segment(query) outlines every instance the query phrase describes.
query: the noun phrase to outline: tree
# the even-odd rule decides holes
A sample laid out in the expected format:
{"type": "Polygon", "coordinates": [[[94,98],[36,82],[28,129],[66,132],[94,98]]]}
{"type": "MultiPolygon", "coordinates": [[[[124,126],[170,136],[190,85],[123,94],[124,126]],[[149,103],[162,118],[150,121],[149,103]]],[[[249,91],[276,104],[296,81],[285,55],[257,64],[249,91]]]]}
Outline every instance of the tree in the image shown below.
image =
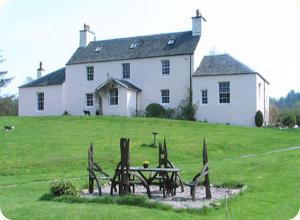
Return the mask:
{"type": "MultiPolygon", "coordinates": [[[[6,73],[7,75],[8,71],[1,71],[0,69],[0,89],[4,87],[13,80],[13,77],[7,78],[6,77],[6,73]]],[[[6,60],[2,57],[4,56],[0,54],[0,64],[4,62],[6,60]]],[[[0,51],[1,53],[1,49],[0,51]]]]}
{"type": "Polygon", "coordinates": [[[269,111],[270,122],[271,124],[275,124],[280,122],[280,113],[278,107],[277,108],[274,104],[270,104],[269,111]]]}

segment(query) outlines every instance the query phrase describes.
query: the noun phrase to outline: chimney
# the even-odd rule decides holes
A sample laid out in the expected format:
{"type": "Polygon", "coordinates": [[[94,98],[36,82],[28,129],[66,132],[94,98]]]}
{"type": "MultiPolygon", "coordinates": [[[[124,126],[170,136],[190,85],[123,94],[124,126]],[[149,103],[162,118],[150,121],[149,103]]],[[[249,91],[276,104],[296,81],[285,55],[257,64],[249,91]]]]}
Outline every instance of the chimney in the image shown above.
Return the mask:
{"type": "Polygon", "coordinates": [[[192,35],[195,36],[201,36],[201,23],[203,19],[206,23],[206,20],[201,14],[199,10],[196,10],[196,16],[194,17],[192,17],[192,35]]]}
{"type": "Polygon", "coordinates": [[[95,39],[95,33],[93,33],[90,29],[90,25],[86,24],[84,24],[84,26],[83,30],[80,30],[80,43],[79,41],[80,45],[78,46],[82,47],[86,47],[90,41],[94,41],[95,39]]]}
{"type": "Polygon", "coordinates": [[[44,71],[43,67],[42,66],[42,62],[39,63],[39,68],[37,70],[37,79],[41,77],[44,71]]]}

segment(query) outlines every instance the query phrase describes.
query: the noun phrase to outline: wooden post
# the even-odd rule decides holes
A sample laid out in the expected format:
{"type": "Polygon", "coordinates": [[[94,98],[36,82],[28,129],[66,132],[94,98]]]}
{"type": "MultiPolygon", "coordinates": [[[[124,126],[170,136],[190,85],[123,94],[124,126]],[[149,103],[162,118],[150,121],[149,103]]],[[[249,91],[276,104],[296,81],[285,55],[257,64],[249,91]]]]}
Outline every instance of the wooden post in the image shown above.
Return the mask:
{"type": "MultiPolygon", "coordinates": [[[[93,145],[91,142],[88,152],[88,166],[89,170],[93,170],[94,166],[93,168],[94,161],[93,158],[94,154],[93,149],[93,145]]],[[[94,192],[94,179],[91,173],[89,171],[89,192],[90,194],[94,192]]]]}
{"type": "MultiPolygon", "coordinates": [[[[211,194],[210,185],[209,177],[209,173],[208,172],[205,176],[205,180],[204,183],[205,185],[206,199],[210,199],[212,198],[211,194]]],[[[208,164],[208,161],[207,146],[206,141],[204,137],[203,148],[203,167],[207,162],[208,164]]],[[[205,171],[208,171],[208,165],[207,168],[205,171]]]]}
{"type": "Polygon", "coordinates": [[[129,194],[130,190],[129,185],[129,174],[130,160],[129,143],[129,139],[123,138],[121,138],[120,141],[121,160],[121,166],[119,190],[119,194],[122,195],[129,194]]]}

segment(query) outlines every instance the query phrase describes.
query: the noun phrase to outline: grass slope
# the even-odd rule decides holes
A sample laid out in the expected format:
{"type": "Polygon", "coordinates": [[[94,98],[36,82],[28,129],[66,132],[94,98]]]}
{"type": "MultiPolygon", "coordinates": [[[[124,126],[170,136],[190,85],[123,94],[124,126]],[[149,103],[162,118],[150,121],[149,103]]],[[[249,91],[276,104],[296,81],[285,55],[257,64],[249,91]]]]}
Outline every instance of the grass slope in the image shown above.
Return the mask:
{"type": "Polygon", "coordinates": [[[64,117],[0,117],[0,128],[6,125],[13,125],[17,128],[9,132],[0,132],[0,209],[11,219],[140,219],[141,215],[145,219],[225,219],[225,210],[224,205],[216,209],[211,209],[205,212],[177,212],[170,210],[161,210],[122,205],[88,203],[84,204],[43,201],[39,200],[42,195],[48,192],[49,182],[37,182],[61,177],[66,178],[78,177],[72,180],[79,186],[86,185],[87,150],[90,142],[94,142],[95,152],[95,158],[107,172],[112,173],[119,159],[119,137],[129,137],[131,142],[131,158],[133,165],[141,165],[143,160],[150,160],[150,165],[155,166],[157,162],[157,149],[143,146],[152,143],[152,131],[159,131],[158,140],[162,141],[164,137],[167,139],[169,156],[174,164],[183,169],[182,175],[184,180],[189,180],[201,168],[201,147],[204,136],[207,140],[208,144],[211,177],[211,182],[215,184],[223,184],[242,183],[248,186],[246,192],[230,200],[229,205],[235,219],[288,219],[295,215],[300,207],[300,150],[286,151],[267,154],[260,154],[266,152],[292,146],[300,146],[300,130],[285,130],[250,128],[171,120],[138,118],[110,117],[79,117],[68,116],[64,117]],[[253,157],[239,158],[241,155],[258,154],[253,157]],[[9,187],[13,184],[18,185],[9,187]]]}

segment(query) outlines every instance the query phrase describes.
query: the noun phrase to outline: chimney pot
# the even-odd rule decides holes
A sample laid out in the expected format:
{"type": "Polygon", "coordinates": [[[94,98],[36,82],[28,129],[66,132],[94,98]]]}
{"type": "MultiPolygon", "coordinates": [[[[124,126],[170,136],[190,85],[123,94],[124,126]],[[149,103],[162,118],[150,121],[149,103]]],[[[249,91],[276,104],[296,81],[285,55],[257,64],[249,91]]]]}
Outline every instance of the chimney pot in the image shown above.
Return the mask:
{"type": "Polygon", "coordinates": [[[37,70],[37,78],[40,78],[41,77],[44,70],[42,66],[42,62],[40,60],[39,64],[39,68],[37,70]]]}

